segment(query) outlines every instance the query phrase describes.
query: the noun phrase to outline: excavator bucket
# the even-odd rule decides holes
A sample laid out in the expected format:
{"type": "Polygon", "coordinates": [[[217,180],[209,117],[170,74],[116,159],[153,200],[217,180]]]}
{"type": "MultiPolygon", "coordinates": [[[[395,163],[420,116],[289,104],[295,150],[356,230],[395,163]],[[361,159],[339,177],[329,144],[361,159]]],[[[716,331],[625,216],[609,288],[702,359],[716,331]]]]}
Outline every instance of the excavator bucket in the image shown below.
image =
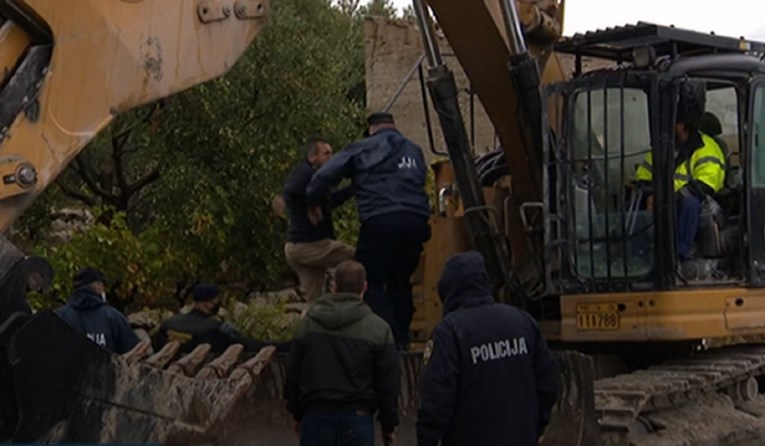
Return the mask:
{"type": "Polygon", "coordinates": [[[265,347],[252,358],[240,363],[242,345],[235,345],[208,363],[209,345],[204,345],[175,362],[170,363],[178,347],[175,343],[168,344],[160,352],[147,358],[148,343],[141,343],[132,351],[121,356],[108,353],[72,329],[52,312],[41,312],[17,329],[8,346],[7,355],[11,370],[18,414],[17,422],[11,438],[12,442],[62,443],[71,442],[108,443],[125,443],[198,444],[216,437],[220,438],[232,409],[258,386],[261,374],[275,352],[275,347],[265,347]]]}

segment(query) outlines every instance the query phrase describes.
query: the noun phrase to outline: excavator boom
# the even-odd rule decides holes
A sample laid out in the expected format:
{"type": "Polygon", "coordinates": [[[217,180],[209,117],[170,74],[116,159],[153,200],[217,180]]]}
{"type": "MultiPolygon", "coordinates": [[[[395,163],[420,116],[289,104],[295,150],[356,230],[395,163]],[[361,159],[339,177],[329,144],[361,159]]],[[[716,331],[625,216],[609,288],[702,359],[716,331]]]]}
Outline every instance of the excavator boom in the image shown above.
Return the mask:
{"type": "Polygon", "coordinates": [[[116,114],[168,96],[222,75],[230,69],[264,27],[269,10],[269,0],[207,0],[172,2],[153,0],[71,0],[66,2],[50,0],[1,0],[0,5],[0,66],[5,67],[0,93],[0,232],[4,232],[98,132],[110,123],[116,114]]]}
{"type": "MultiPolygon", "coordinates": [[[[539,79],[544,84],[564,79],[564,70],[551,49],[561,36],[564,2],[546,0],[526,1],[483,0],[476,2],[444,0],[427,0],[428,4],[434,13],[456,56],[470,80],[472,90],[477,94],[491,121],[504,151],[504,157],[512,177],[512,201],[509,206],[508,235],[513,265],[517,266],[529,262],[533,257],[523,225],[521,203],[540,203],[543,198],[543,153],[539,144],[540,124],[539,79]],[[523,34],[514,35],[508,20],[514,20],[523,27],[523,34]],[[514,6],[513,14],[502,12],[514,6]],[[527,105],[535,103],[536,109],[529,110],[527,105]],[[528,48],[524,53],[519,44],[528,48]]],[[[538,282],[540,274],[534,280],[538,282]]]]}

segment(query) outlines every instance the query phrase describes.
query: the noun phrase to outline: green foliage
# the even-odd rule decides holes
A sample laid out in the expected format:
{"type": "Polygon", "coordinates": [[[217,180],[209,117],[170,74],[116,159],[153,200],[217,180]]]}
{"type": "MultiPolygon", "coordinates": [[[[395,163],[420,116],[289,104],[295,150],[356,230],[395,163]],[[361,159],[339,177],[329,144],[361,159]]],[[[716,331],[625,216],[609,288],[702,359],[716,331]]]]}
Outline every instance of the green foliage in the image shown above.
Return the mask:
{"type": "MultiPolygon", "coordinates": [[[[395,11],[390,0],[376,0],[362,7],[357,0],[343,0],[338,8],[323,0],[282,0],[275,2],[266,29],[227,76],[151,105],[121,115],[91,143],[80,161],[92,166],[101,194],[77,171],[66,172],[60,179],[60,189],[51,187],[18,225],[23,234],[35,234],[45,229],[50,208],[68,205],[73,197],[97,209],[98,224],[63,246],[50,246],[31,236],[37,252],[50,259],[57,273],[55,293],[62,298],[68,294],[73,272],[86,265],[101,268],[112,280],[109,299],[119,307],[178,306],[191,286],[202,279],[251,290],[275,288],[292,282],[293,276],[282,256],[286,221],[272,214],[270,204],[294,164],[303,158],[299,148],[308,137],[322,135],[338,150],[358,137],[363,129],[365,109],[363,14],[394,15],[395,11]],[[116,152],[120,156],[122,173],[110,171],[116,152]]],[[[334,213],[338,239],[355,244],[359,224],[354,203],[348,203],[334,213]]]]}
{"type": "Polygon", "coordinates": [[[52,221],[50,217],[53,207],[60,203],[61,199],[61,195],[55,188],[51,187],[48,192],[41,195],[37,200],[34,205],[29,208],[18,222],[14,225],[13,230],[10,234],[5,234],[18,248],[25,252],[31,250],[38,243],[43,241],[45,232],[50,230],[52,221]]]}
{"type": "Polygon", "coordinates": [[[362,16],[381,16],[387,18],[393,18],[397,16],[397,10],[393,4],[392,0],[370,0],[367,4],[359,8],[359,14],[362,16]]]}
{"type": "Polygon", "coordinates": [[[274,302],[267,304],[258,300],[254,300],[242,308],[235,309],[231,305],[227,312],[227,320],[237,327],[242,334],[255,339],[277,341],[285,341],[292,338],[299,319],[297,313],[288,313],[285,299],[279,299],[274,302]]]}
{"type": "Polygon", "coordinates": [[[403,9],[402,8],[401,14],[402,18],[410,22],[415,23],[417,20],[416,14],[412,5],[410,4],[403,9]]]}
{"type": "Polygon", "coordinates": [[[38,308],[58,306],[72,291],[72,277],[83,267],[94,267],[104,272],[107,278],[107,294],[112,304],[119,308],[123,308],[134,302],[141,305],[174,304],[167,298],[172,297],[177,284],[173,271],[181,271],[188,267],[194,260],[169,247],[159,243],[156,236],[149,232],[137,235],[128,229],[125,219],[125,213],[113,213],[108,225],[99,223],[75,237],[67,244],[42,249],[38,254],[47,259],[54,268],[55,276],[52,294],[59,299],[34,299],[38,308]]]}
{"type": "Polygon", "coordinates": [[[359,24],[320,0],[286,0],[275,4],[268,28],[229,75],[174,98],[162,121],[167,128],[162,142],[168,158],[159,191],[152,199],[154,208],[169,210],[156,217],[157,224],[175,231],[178,242],[203,255],[202,270],[209,274],[224,270],[228,280],[245,281],[258,288],[273,286],[289,273],[283,260],[282,247],[285,222],[270,213],[270,200],[279,192],[288,172],[303,156],[299,149],[307,138],[320,134],[338,148],[354,139],[362,129],[364,114],[363,95],[358,95],[359,85],[363,85],[363,50],[359,24]]]}

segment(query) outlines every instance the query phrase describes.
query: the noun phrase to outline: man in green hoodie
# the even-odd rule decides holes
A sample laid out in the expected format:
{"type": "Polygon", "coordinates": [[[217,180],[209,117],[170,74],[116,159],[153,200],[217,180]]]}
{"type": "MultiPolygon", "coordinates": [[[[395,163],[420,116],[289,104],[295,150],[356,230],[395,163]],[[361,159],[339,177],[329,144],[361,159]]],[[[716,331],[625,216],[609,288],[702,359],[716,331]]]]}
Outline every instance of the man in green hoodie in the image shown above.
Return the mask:
{"type": "Polygon", "coordinates": [[[377,411],[384,444],[392,444],[398,422],[398,398],[400,387],[400,375],[397,352],[391,330],[387,323],[372,312],[362,299],[367,286],[365,268],[357,261],[345,261],[336,266],[332,294],[324,295],[309,307],[306,317],[299,323],[288,358],[285,394],[288,409],[295,419],[301,446],[326,445],[345,445],[374,446],[373,414],[377,411]]]}

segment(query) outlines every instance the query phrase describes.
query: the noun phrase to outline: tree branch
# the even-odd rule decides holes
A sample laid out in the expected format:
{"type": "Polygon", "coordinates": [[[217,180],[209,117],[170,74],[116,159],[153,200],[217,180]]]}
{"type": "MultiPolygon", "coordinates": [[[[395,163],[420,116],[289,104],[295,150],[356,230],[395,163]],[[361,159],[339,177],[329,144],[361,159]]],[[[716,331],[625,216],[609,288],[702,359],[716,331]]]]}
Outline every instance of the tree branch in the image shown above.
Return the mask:
{"type": "Polygon", "coordinates": [[[80,154],[75,159],[79,170],[78,174],[83,180],[90,190],[95,194],[106,200],[114,201],[118,199],[117,196],[105,190],[94,180],[87,164],[80,154]]]}
{"type": "Polygon", "coordinates": [[[125,192],[128,188],[127,181],[122,160],[123,156],[123,150],[129,139],[131,133],[130,131],[126,131],[112,137],[112,158],[115,168],[115,174],[119,188],[125,192]]]}
{"type": "Polygon", "coordinates": [[[162,104],[157,104],[150,108],[146,115],[141,118],[138,122],[128,126],[123,129],[112,138],[114,139],[120,139],[125,138],[131,134],[135,127],[149,123],[158,110],[162,109],[162,104]]]}
{"type": "Polygon", "coordinates": [[[143,188],[155,181],[159,179],[161,175],[159,166],[156,166],[152,171],[131,185],[126,189],[127,194],[130,196],[138,192],[143,188]]]}
{"type": "Polygon", "coordinates": [[[61,180],[57,180],[56,185],[61,189],[63,193],[69,197],[77,200],[82,202],[91,207],[97,205],[97,200],[92,197],[76,191],[68,186],[61,180]]]}

